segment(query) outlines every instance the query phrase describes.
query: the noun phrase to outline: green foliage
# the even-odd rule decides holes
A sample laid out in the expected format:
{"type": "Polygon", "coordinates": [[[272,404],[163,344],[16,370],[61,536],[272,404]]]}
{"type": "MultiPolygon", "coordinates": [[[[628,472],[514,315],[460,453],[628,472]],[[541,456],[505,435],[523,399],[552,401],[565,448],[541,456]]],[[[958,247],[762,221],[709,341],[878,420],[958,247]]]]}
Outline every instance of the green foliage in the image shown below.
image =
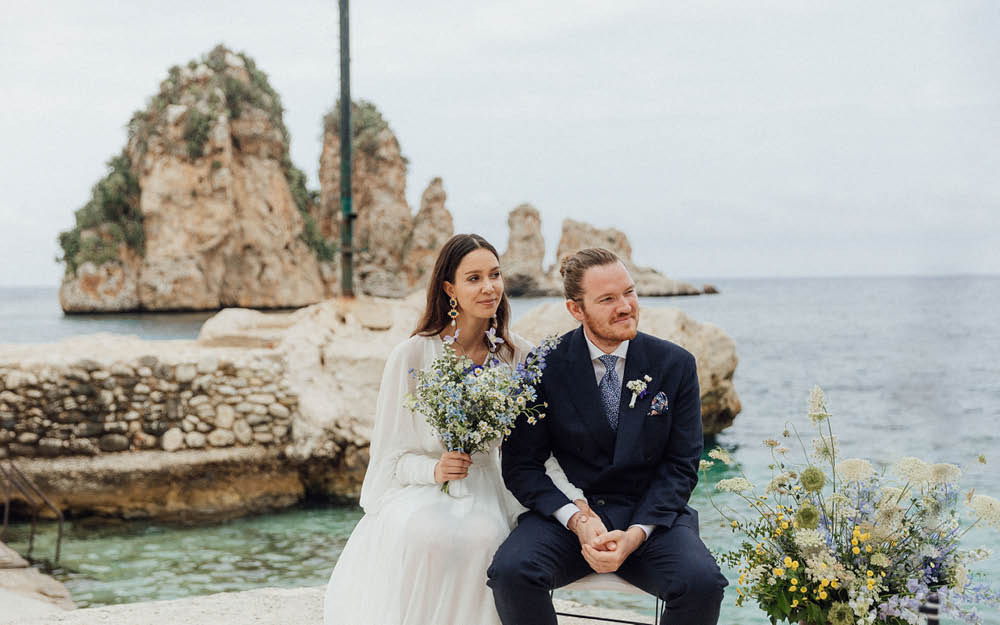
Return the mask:
{"type": "Polygon", "coordinates": [[[208,139],[211,129],[213,120],[212,116],[203,113],[196,109],[192,109],[186,117],[184,131],[183,135],[186,143],[188,157],[193,161],[203,156],[204,146],[208,139]]]}
{"type": "Polygon", "coordinates": [[[74,273],[80,264],[90,261],[99,265],[117,259],[119,244],[123,242],[140,254],[144,253],[145,241],[139,204],[139,186],[128,155],[124,152],[108,161],[108,173],[93,186],[90,200],[75,213],[75,226],[70,230],[62,232],[57,237],[63,253],[57,260],[66,263],[67,272],[74,273]],[[84,230],[91,231],[84,236],[84,230]]]}
{"type": "MultiPolygon", "coordinates": [[[[372,102],[364,100],[352,103],[351,120],[353,144],[354,148],[365,152],[373,157],[377,148],[377,136],[384,129],[390,127],[372,102]]],[[[324,130],[328,133],[339,134],[340,114],[340,100],[334,106],[324,117],[324,130]]]]}

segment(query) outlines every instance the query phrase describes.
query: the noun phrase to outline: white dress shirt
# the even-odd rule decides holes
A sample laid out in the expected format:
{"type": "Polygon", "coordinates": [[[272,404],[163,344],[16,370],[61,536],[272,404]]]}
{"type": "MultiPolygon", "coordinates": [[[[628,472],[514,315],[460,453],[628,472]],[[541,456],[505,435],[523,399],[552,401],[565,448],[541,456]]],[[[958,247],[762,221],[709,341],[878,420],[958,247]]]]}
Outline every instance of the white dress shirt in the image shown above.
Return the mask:
{"type": "MultiPolygon", "coordinates": [[[[606,353],[592,343],[585,331],[584,333],[598,386],[606,373],[606,368],[600,357],[606,353]]],[[[620,381],[624,378],[625,362],[629,344],[629,340],[625,340],[610,354],[618,356],[615,366],[615,371],[620,381]]],[[[581,511],[575,503],[568,503],[554,512],[553,516],[568,529],[568,523],[574,514],[581,511]]],[[[655,526],[651,525],[635,524],[629,527],[640,527],[644,532],[647,538],[652,532],[655,526]]]]}

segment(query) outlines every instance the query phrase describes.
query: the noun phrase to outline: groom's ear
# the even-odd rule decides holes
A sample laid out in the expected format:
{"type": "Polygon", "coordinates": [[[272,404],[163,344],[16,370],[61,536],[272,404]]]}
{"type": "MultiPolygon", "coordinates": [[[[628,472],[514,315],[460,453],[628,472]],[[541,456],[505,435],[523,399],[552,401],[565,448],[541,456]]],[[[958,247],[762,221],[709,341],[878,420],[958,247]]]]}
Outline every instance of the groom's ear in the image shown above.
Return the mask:
{"type": "Polygon", "coordinates": [[[579,302],[571,299],[566,299],[566,307],[569,313],[578,321],[583,322],[585,318],[583,308],[579,302]]]}

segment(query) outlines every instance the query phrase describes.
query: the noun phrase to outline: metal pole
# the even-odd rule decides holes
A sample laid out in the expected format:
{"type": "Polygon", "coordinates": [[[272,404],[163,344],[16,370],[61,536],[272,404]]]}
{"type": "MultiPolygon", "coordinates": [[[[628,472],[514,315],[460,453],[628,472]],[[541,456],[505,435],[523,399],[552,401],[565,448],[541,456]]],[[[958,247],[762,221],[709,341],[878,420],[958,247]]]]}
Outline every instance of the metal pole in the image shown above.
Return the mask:
{"type": "Polygon", "coordinates": [[[340,200],[343,219],[341,231],[342,266],[342,295],[353,296],[353,221],[355,217],[352,206],[352,139],[350,82],[349,67],[350,63],[349,48],[349,15],[348,0],[339,0],[340,32],[340,105],[339,126],[341,168],[340,175],[340,200]]]}

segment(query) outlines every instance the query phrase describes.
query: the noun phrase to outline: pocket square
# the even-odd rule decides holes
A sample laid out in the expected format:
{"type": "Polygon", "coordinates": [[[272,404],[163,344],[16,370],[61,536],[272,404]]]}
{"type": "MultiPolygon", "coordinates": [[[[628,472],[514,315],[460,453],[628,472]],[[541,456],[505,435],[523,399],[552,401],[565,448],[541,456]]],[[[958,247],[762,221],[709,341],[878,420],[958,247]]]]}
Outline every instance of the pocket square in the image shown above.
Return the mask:
{"type": "Polygon", "coordinates": [[[658,416],[663,414],[667,411],[668,405],[668,400],[666,394],[661,391],[655,395],[651,403],[651,409],[647,416],[658,416]]]}

